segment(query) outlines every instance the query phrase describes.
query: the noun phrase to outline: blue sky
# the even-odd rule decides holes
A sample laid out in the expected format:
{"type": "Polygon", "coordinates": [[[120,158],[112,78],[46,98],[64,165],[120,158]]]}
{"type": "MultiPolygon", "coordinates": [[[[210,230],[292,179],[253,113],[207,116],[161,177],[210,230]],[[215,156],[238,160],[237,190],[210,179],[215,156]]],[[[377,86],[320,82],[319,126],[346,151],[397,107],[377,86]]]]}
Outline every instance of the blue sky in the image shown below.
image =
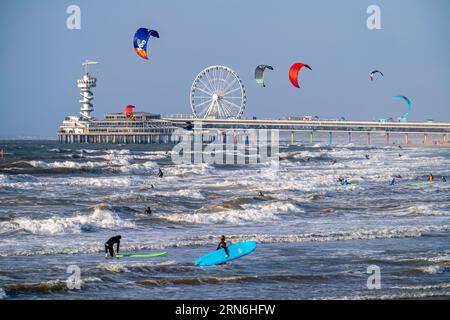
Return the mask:
{"type": "Polygon", "coordinates": [[[39,0],[18,0],[0,2],[0,38],[2,45],[0,51],[0,136],[32,135],[54,137],[58,127],[66,115],[79,115],[79,94],[75,83],[82,73],[81,63],[87,58],[101,62],[92,72],[98,79],[94,103],[94,115],[101,119],[105,113],[122,111],[127,104],[136,104],[137,110],[165,114],[190,114],[189,91],[194,77],[205,67],[216,64],[229,66],[240,75],[246,88],[248,100],[244,116],[273,117],[277,118],[292,115],[316,115],[324,118],[371,119],[400,116],[406,110],[401,101],[390,98],[395,95],[407,95],[413,102],[410,121],[429,119],[450,121],[450,67],[449,58],[450,2],[446,0],[383,0],[249,1],[236,0],[162,1],[136,0],[126,1],[108,0],[83,1],[39,0]],[[161,38],[151,42],[148,61],[141,60],[132,49],[133,34],[140,26],[159,30],[161,38]],[[309,64],[313,69],[301,73],[301,89],[293,88],[288,79],[289,66],[297,60],[309,64]],[[81,30],[67,30],[66,25],[66,7],[76,3],[81,9],[81,30]],[[366,27],[367,7],[372,4],[380,6],[382,30],[370,30],[366,27]],[[261,63],[272,65],[276,70],[265,73],[266,88],[259,88],[253,80],[255,67],[261,63]],[[386,78],[371,82],[367,74],[374,69],[382,70],[386,78]]]}

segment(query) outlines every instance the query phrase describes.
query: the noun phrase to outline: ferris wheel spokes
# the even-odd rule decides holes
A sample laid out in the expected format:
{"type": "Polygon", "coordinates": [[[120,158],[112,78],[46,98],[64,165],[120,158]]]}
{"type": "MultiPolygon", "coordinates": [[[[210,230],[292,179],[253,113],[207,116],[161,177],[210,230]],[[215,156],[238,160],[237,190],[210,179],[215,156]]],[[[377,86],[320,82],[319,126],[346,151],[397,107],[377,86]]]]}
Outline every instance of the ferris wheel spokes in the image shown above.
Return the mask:
{"type": "Polygon", "coordinates": [[[194,80],[191,88],[190,99],[193,115],[197,118],[219,118],[223,119],[234,118],[239,118],[242,114],[245,108],[246,99],[244,87],[241,80],[235,72],[228,67],[220,66],[211,66],[201,71],[194,80]]]}

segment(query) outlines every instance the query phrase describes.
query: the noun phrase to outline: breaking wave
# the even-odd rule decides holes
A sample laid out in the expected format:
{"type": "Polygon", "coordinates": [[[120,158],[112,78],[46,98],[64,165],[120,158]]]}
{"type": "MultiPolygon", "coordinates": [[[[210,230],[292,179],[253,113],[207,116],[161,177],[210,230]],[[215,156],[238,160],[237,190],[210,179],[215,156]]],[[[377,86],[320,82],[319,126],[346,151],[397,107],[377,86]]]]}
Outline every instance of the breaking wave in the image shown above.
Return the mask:
{"type": "Polygon", "coordinates": [[[132,222],[121,219],[117,214],[111,211],[96,208],[91,215],[80,215],[66,218],[56,217],[42,220],[26,218],[20,218],[7,222],[0,223],[0,233],[22,230],[32,234],[43,235],[49,235],[51,236],[65,234],[78,234],[82,232],[91,232],[100,229],[132,228],[135,226],[132,222]]]}

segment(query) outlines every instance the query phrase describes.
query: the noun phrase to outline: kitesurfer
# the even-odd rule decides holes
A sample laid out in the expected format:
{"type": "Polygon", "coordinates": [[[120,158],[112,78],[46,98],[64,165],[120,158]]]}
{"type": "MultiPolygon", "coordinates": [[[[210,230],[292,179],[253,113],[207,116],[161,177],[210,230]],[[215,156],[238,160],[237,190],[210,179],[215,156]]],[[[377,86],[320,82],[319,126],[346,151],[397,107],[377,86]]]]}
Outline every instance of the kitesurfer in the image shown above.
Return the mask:
{"type": "Polygon", "coordinates": [[[149,205],[145,211],[146,214],[152,214],[152,211],[149,205]]]}
{"type": "Polygon", "coordinates": [[[220,240],[220,244],[219,242],[218,246],[216,250],[224,249],[226,254],[226,258],[230,257],[229,256],[228,248],[227,247],[227,243],[225,241],[226,239],[224,235],[221,235],[220,240]]]}
{"type": "Polygon", "coordinates": [[[117,250],[116,248],[117,253],[119,253],[119,249],[121,237],[121,235],[116,235],[118,236],[111,237],[105,244],[105,258],[108,258],[108,252],[111,258],[115,256],[114,250],[113,248],[114,244],[117,244],[117,250]]]}
{"type": "Polygon", "coordinates": [[[159,178],[163,178],[163,170],[162,172],[161,168],[159,168],[158,176],[159,178]]]}
{"type": "Polygon", "coordinates": [[[434,176],[430,173],[430,175],[428,177],[428,181],[432,182],[434,180],[434,176]]]}

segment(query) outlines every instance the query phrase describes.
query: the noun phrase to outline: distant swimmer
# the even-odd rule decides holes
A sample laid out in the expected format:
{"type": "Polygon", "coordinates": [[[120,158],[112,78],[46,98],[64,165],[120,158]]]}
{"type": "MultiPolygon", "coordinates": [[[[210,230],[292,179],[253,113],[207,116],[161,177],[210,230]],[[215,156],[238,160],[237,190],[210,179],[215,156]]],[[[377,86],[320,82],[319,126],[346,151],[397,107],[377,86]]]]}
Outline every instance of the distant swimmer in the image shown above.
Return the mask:
{"type": "Polygon", "coordinates": [[[394,176],[394,178],[401,179],[402,179],[402,176],[399,174],[398,174],[394,176]]]}
{"type": "Polygon", "coordinates": [[[369,160],[370,158],[371,157],[367,154],[366,153],[365,158],[369,160]]]}
{"type": "Polygon", "coordinates": [[[163,178],[163,174],[164,175],[162,170],[161,169],[160,167],[159,169],[158,176],[159,178],[163,178]]]}
{"type": "Polygon", "coordinates": [[[346,186],[352,184],[346,179],[342,179],[344,180],[340,181],[340,183],[342,186],[346,186]]]}
{"type": "Polygon", "coordinates": [[[434,180],[434,176],[430,173],[430,175],[428,177],[428,181],[430,181],[430,182],[434,180]]]}
{"type": "Polygon", "coordinates": [[[337,162],[338,161],[334,159],[331,161],[331,165],[335,165],[337,162]]]}
{"type": "Polygon", "coordinates": [[[149,205],[145,211],[146,214],[152,214],[152,211],[149,205]]]}
{"type": "Polygon", "coordinates": [[[151,189],[154,189],[154,185],[152,183],[151,185],[151,189]]]}
{"type": "Polygon", "coordinates": [[[390,186],[394,186],[396,182],[395,178],[393,178],[389,183],[390,186]]]}
{"type": "Polygon", "coordinates": [[[217,249],[215,250],[219,250],[223,248],[224,249],[226,254],[226,258],[230,257],[229,256],[228,248],[227,247],[227,243],[225,241],[226,239],[224,235],[223,234],[220,238],[220,244],[219,242],[217,249]]]}
{"type": "Polygon", "coordinates": [[[309,157],[305,160],[308,162],[309,162],[311,158],[309,157]]]}
{"type": "Polygon", "coordinates": [[[111,258],[115,256],[114,251],[114,247],[113,249],[114,244],[117,244],[117,250],[116,248],[117,254],[119,253],[119,249],[121,237],[121,235],[116,235],[118,236],[111,237],[105,244],[105,258],[111,257],[111,258]],[[109,257],[108,255],[109,252],[109,257]]]}
{"type": "Polygon", "coordinates": [[[442,182],[447,182],[447,181],[446,177],[442,176],[442,182]]]}
{"type": "Polygon", "coordinates": [[[401,155],[399,152],[398,157],[402,157],[402,153],[401,155]]]}

